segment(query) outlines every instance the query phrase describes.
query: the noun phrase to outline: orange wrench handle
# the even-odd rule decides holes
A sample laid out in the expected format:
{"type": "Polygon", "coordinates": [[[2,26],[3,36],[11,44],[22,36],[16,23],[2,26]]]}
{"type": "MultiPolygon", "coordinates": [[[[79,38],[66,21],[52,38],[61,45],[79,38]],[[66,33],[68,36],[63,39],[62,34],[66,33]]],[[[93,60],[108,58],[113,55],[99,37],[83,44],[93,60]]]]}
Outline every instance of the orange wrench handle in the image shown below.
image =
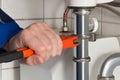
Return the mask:
{"type": "MultiPolygon", "coordinates": [[[[78,38],[78,36],[74,36],[76,35],[72,36],[60,36],[62,40],[63,48],[63,49],[72,48],[78,46],[78,44],[75,44],[74,41],[75,40],[79,39],[78,38]]],[[[26,58],[33,55],[34,53],[35,52],[31,49],[25,48],[21,48],[17,50],[19,52],[20,51],[24,52],[23,53],[24,58],[26,58]]]]}

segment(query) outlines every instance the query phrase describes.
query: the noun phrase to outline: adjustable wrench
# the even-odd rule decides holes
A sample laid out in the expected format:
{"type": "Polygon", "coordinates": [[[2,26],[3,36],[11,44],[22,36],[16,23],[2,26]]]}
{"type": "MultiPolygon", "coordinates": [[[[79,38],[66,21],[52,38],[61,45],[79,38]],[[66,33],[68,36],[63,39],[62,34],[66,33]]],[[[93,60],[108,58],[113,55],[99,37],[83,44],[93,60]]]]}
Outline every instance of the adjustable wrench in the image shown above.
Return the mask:
{"type": "MultiPolygon", "coordinates": [[[[26,58],[33,55],[34,53],[35,55],[34,50],[27,48],[20,48],[18,49],[13,51],[7,52],[0,54],[0,63],[8,62],[19,59],[26,58]]],[[[78,36],[74,35],[70,35],[72,36],[60,36],[62,40],[63,48],[63,49],[72,48],[78,46],[78,43],[74,43],[76,42],[74,41],[78,39],[78,36]]]]}

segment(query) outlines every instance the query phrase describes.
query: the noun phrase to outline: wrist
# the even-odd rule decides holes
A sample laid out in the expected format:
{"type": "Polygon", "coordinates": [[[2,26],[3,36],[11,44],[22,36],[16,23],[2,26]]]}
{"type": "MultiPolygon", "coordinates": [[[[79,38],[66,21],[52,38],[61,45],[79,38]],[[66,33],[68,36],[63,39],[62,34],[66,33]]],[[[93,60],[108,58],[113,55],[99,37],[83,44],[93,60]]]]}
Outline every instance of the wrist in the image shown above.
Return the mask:
{"type": "Polygon", "coordinates": [[[3,46],[2,48],[7,51],[9,51],[13,50],[14,46],[13,40],[15,43],[14,38],[16,36],[14,36],[8,40],[3,46]]]}
{"type": "Polygon", "coordinates": [[[9,41],[8,41],[3,45],[3,49],[7,51],[10,49],[8,49],[9,43],[9,41]]]}

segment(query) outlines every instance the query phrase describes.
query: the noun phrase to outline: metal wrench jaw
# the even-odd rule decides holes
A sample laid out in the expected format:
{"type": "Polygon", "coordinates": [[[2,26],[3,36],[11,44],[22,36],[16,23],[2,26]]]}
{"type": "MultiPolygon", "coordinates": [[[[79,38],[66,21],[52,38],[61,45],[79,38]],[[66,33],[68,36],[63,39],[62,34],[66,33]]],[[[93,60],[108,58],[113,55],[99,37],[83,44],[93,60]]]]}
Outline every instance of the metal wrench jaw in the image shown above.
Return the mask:
{"type": "Polygon", "coordinates": [[[63,49],[72,48],[78,46],[78,43],[74,42],[78,39],[78,36],[76,35],[65,36],[61,35],[63,36],[60,36],[62,40],[63,45],[63,49]]]}

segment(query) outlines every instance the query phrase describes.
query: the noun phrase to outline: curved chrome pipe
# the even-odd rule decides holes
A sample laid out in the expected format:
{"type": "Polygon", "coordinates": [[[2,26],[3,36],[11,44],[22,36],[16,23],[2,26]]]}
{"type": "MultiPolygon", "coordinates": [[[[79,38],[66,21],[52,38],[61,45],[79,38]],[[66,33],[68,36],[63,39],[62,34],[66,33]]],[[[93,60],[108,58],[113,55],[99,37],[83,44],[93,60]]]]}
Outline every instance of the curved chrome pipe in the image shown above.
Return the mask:
{"type": "Polygon", "coordinates": [[[114,80],[113,72],[116,67],[120,65],[120,53],[116,53],[114,54],[113,54],[107,58],[103,64],[102,65],[99,76],[98,77],[99,79],[97,80],[107,80],[105,79],[110,80],[114,80]]]}

